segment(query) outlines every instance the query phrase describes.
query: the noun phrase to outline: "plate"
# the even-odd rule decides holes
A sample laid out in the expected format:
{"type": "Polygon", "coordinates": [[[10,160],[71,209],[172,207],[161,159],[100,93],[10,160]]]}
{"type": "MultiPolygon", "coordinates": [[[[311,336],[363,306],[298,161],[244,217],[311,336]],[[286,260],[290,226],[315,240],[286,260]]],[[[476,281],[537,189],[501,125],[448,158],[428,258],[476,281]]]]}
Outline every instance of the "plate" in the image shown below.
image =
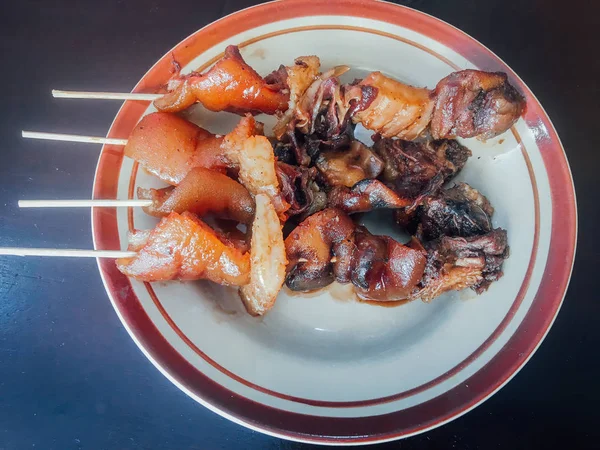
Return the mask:
{"type": "MultiPolygon", "coordinates": [[[[431,87],[452,71],[469,68],[507,72],[511,81],[527,98],[527,112],[510,131],[486,142],[462,140],[474,152],[458,179],[466,181],[489,197],[496,210],[494,225],[507,229],[512,256],[505,263],[505,276],[480,297],[468,291],[445,295],[430,303],[414,302],[390,309],[356,302],[345,287],[335,286],[313,295],[292,295],[282,292],[274,309],[261,319],[246,315],[235,291],[205,282],[151,284],[132,281],[117,271],[113,260],[99,260],[100,273],[116,312],[138,347],[167,378],[197,401],[221,415],[255,430],[292,440],[330,444],[374,443],[405,437],[431,429],[464,414],[497,391],[525,364],[547,333],[561,305],[572,269],[576,240],[576,210],[573,184],[565,153],[547,114],[522,80],[491,51],[456,28],[417,11],[383,2],[340,0],[324,2],[295,0],[263,4],[232,14],[194,33],[161,58],[140,81],[133,91],[151,91],[170,78],[171,53],[187,72],[212,65],[230,43],[238,45],[246,61],[263,75],[301,55],[318,54],[324,68],[344,63],[352,67],[351,78],[375,69],[410,84],[431,87]]],[[[105,145],[100,156],[94,186],[94,198],[133,198],[137,186],[160,186],[159,182],[123,156],[122,147],[105,145]]],[[[129,229],[152,227],[157,221],[138,210],[93,210],[93,237],[97,249],[126,248],[129,229]]],[[[142,116],[155,110],[145,102],[128,101],[123,104],[107,136],[126,138],[142,116]]],[[[195,108],[189,114],[190,119],[215,133],[227,133],[239,117],[195,108]]],[[[376,233],[392,233],[383,216],[367,225],[376,233]]],[[[272,118],[259,116],[259,120],[272,124],[272,118]]]]}

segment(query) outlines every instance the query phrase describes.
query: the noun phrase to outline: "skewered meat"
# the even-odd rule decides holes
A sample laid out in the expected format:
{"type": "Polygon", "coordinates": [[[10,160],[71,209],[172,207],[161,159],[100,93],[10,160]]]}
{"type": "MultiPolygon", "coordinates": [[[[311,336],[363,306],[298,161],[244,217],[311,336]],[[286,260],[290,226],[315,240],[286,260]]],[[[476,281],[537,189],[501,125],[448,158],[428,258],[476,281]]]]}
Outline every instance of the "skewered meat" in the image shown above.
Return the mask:
{"type": "Polygon", "coordinates": [[[203,168],[197,167],[190,171],[178,186],[161,189],[148,189],[138,188],[137,193],[139,199],[152,199],[153,205],[143,208],[147,214],[158,217],[163,217],[173,212],[182,213],[186,211],[193,213],[199,216],[212,215],[220,218],[233,220],[243,223],[251,223],[254,213],[254,201],[244,186],[223,174],[203,168]]]}
{"type": "Polygon", "coordinates": [[[491,218],[494,211],[488,199],[469,185],[465,183],[457,183],[456,185],[424,200],[420,206],[412,211],[400,210],[395,212],[396,221],[403,229],[425,241],[433,240],[442,236],[461,237],[466,237],[488,233],[492,230],[491,218]]]}
{"type": "Polygon", "coordinates": [[[442,138],[461,137],[465,138],[478,136],[483,139],[491,138],[509,129],[525,110],[525,100],[519,92],[508,82],[506,74],[501,72],[492,73],[473,70],[464,70],[451,74],[440,81],[435,90],[435,107],[431,123],[431,135],[437,139],[442,138]]]}
{"type": "Polygon", "coordinates": [[[323,209],[327,206],[327,195],[319,186],[315,180],[317,173],[317,169],[291,165],[277,161],[276,168],[277,175],[281,189],[281,196],[290,206],[287,212],[287,216],[297,216],[302,219],[323,209]]]}
{"type": "Polygon", "coordinates": [[[320,153],[314,163],[329,186],[345,186],[350,188],[360,181],[370,178],[377,178],[383,170],[384,166],[383,162],[374,152],[359,141],[353,141],[348,149],[342,150],[334,150],[320,153]]]}
{"type": "Polygon", "coordinates": [[[352,259],[351,280],[358,296],[366,300],[387,301],[403,300],[409,298],[411,294],[423,276],[426,260],[425,252],[421,250],[412,248],[401,244],[388,236],[374,236],[363,227],[358,227],[354,236],[356,248],[352,259]]]}
{"type": "Polygon", "coordinates": [[[221,241],[228,246],[234,247],[243,253],[249,252],[250,248],[249,241],[247,234],[238,228],[239,222],[233,221],[227,219],[211,218],[209,227],[210,226],[221,241]]]}
{"type": "Polygon", "coordinates": [[[359,182],[350,189],[344,186],[337,186],[331,189],[328,194],[328,206],[338,208],[348,214],[371,211],[377,209],[394,209],[408,206],[413,203],[412,199],[400,196],[380,181],[373,179],[366,179],[359,182]]]}
{"type": "Polygon", "coordinates": [[[315,214],[304,221],[289,235],[285,242],[289,260],[286,283],[289,288],[296,291],[306,291],[320,288],[329,284],[335,280],[342,283],[352,282],[359,296],[367,300],[390,301],[408,298],[423,275],[426,260],[424,250],[405,246],[386,236],[373,236],[363,227],[356,227],[348,216],[336,209],[329,208],[315,214]]]}
{"type": "Polygon", "coordinates": [[[275,167],[275,158],[270,141],[264,136],[254,135],[256,127],[254,118],[250,115],[245,115],[234,130],[225,137],[223,145],[227,148],[226,154],[229,161],[239,169],[239,180],[252,195],[265,194],[270,198],[279,216],[284,221],[287,217],[286,212],[290,206],[282,197],[275,167]]]}
{"type": "Polygon", "coordinates": [[[272,307],[280,290],[284,283],[287,263],[286,252],[280,223],[275,209],[268,196],[263,194],[257,194],[255,198],[256,204],[256,213],[252,228],[252,233],[250,259],[250,280],[248,284],[240,288],[240,295],[249,313],[253,315],[262,315],[272,307]]]}
{"type": "Polygon", "coordinates": [[[349,282],[349,269],[352,256],[354,225],[351,219],[339,210],[328,208],[309,217],[296,227],[286,239],[285,244],[289,261],[286,283],[291,290],[298,291],[314,290],[329,284],[335,279],[342,282],[349,282]],[[336,256],[337,260],[332,264],[331,256],[336,256]]]}
{"type": "Polygon", "coordinates": [[[418,286],[418,290],[411,297],[429,301],[450,290],[461,290],[467,288],[471,288],[478,293],[485,291],[493,281],[497,280],[503,275],[502,264],[508,256],[507,234],[505,230],[499,228],[485,234],[467,237],[453,237],[443,236],[424,245],[427,250],[427,262],[423,278],[418,286]]]}
{"type": "Polygon", "coordinates": [[[223,172],[227,170],[228,164],[221,146],[223,139],[218,137],[190,122],[173,114],[159,112],[147,115],[137,124],[129,138],[124,150],[125,155],[137,161],[144,169],[166,182],[173,185],[178,185],[193,167],[202,167],[223,172]]]}
{"type": "Polygon", "coordinates": [[[362,86],[369,86],[377,91],[377,95],[367,108],[356,112],[353,116],[353,122],[362,124],[366,128],[374,131],[385,137],[395,137],[408,140],[414,139],[422,133],[430,122],[434,104],[430,91],[427,89],[410,86],[385,76],[379,72],[372,72],[357,85],[350,87],[347,91],[347,103],[350,99],[363,98],[362,86]],[[358,95],[357,90],[362,92],[358,95]]]}
{"type": "Polygon", "coordinates": [[[444,183],[456,175],[464,166],[472,152],[454,140],[445,140],[421,142],[413,142],[391,139],[379,139],[372,148],[384,162],[385,167],[380,178],[401,197],[411,199],[416,206],[425,198],[436,193],[444,183]]]}
{"type": "Polygon", "coordinates": [[[116,261],[118,269],[126,275],[141,281],[193,280],[206,279],[222,285],[244,285],[250,281],[250,256],[222,242],[217,235],[210,227],[190,213],[185,212],[182,214],[172,213],[160,221],[156,228],[149,232],[134,233],[130,238],[129,250],[138,252],[136,256],[129,258],[121,258],[116,261]]]}
{"type": "Polygon", "coordinates": [[[400,210],[396,212],[398,222],[411,233],[416,233],[427,251],[427,264],[424,276],[419,284],[418,290],[413,297],[428,301],[450,290],[459,290],[469,287],[480,293],[486,289],[492,281],[499,279],[502,275],[502,265],[509,253],[506,230],[492,228],[491,219],[493,209],[486,197],[465,183],[459,183],[453,187],[425,200],[414,212],[408,215],[400,210]]]}
{"type": "Polygon", "coordinates": [[[338,77],[349,69],[347,66],[338,66],[318,76],[298,100],[293,111],[288,111],[276,125],[274,129],[275,135],[282,143],[277,153],[284,151],[288,153],[294,153],[296,165],[309,165],[311,161],[321,150],[336,149],[348,146],[353,139],[353,132],[350,120],[345,120],[348,107],[345,102],[342,92],[342,87],[338,77]]]}
{"type": "Polygon", "coordinates": [[[237,47],[231,45],[226,48],[223,58],[204,74],[193,72],[187,75],[181,75],[178,70],[169,83],[169,93],[153,102],[155,106],[159,111],[174,112],[181,111],[198,102],[211,111],[227,111],[241,114],[248,113],[259,114],[257,113],[273,114],[279,111],[285,111],[288,107],[289,92],[281,87],[281,83],[269,83],[268,78],[264,79],[244,61],[237,47]]]}
{"type": "Polygon", "coordinates": [[[306,57],[300,57],[296,59],[293,66],[286,67],[282,66],[279,70],[285,72],[287,85],[290,92],[290,96],[287,110],[279,120],[274,128],[274,133],[279,139],[285,132],[288,124],[293,119],[298,103],[306,91],[319,75],[320,61],[318,57],[314,56],[308,56],[306,57]]]}
{"type": "Polygon", "coordinates": [[[525,110],[525,99],[507,80],[507,74],[499,72],[493,73],[474,70],[464,70],[451,74],[440,81],[434,91],[413,87],[387,77],[378,72],[373,72],[359,83],[345,88],[345,103],[370,101],[369,107],[351,113],[354,123],[360,123],[366,128],[374,131],[385,137],[396,137],[401,139],[412,140],[423,134],[429,124],[431,134],[434,139],[461,137],[476,137],[487,139],[495,136],[509,129],[525,110]],[[372,87],[370,91],[365,90],[366,86],[372,87]],[[371,99],[376,91],[375,100],[371,99]]]}
{"type": "Polygon", "coordinates": [[[452,74],[440,81],[434,91],[408,86],[374,71],[362,80],[343,86],[338,77],[349,69],[343,65],[320,74],[320,60],[307,55],[263,78],[245,63],[236,47],[229,46],[224,57],[205,73],[175,74],[169,85],[170,92],[154,104],[164,111],[179,111],[198,101],[212,111],[224,110],[244,115],[234,130],[223,138],[214,135],[172,114],[161,112],[146,116],[137,126],[124,151],[143,167],[174,186],[162,189],[139,189],[138,197],[154,200],[144,211],[163,218],[155,230],[131,234],[130,248],[138,252],[135,257],[117,260],[122,272],[144,281],[205,278],[221,284],[240,286],[240,295],[250,315],[262,315],[272,307],[284,280],[292,290],[313,290],[335,281],[353,284],[356,294],[364,300],[387,301],[422,298],[426,302],[446,291],[470,287],[480,293],[502,275],[502,265],[508,254],[506,231],[491,227],[492,207],[484,196],[463,182],[442,192],[441,187],[461,170],[472,153],[456,141],[443,139],[409,142],[429,132],[434,138],[459,137],[491,137],[509,128],[524,111],[525,101],[502,74],[468,70],[452,74]],[[397,222],[416,236],[406,246],[389,237],[371,235],[364,227],[356,226],[347,215],[379,208],[394,208],[397,222]],[[251,114],[278,114],[279,120],[274,130],[277,142],[271,143],[251,114]],[[376,132],[373,150],[353,139],[357,122],[376,132]],[[287,227],[303,220],[283,241],[282,224],[292,215],[287,227]],[[252,224],[251,240],[234,227],[239,223],[252,224]],[[214,226],[207,225],[191,213],[214,216],[214,226]]]}

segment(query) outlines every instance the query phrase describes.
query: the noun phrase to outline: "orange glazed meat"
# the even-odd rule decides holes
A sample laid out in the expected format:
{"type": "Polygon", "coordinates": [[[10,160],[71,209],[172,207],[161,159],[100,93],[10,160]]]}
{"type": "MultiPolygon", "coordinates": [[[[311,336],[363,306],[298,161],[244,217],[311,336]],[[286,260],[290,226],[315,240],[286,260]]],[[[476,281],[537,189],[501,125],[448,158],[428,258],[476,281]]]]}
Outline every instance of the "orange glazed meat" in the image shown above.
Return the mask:
{"type": "Polygon", "coordinates": [[[182,213],[187,211],[199,216],[212,215],[219,218],[233,220],[243,223],[250,223],[253,219],[255,207],[254,201],[245,187],[234,180],[221,173],[200,167],[196,167],[190,171],[178,186],[159,189],[148,189],[138,188],[137,192],[140,199],[149,199],[153,201],[152,205],[144,208],[144,212],[152,216],[163,217],[173,212],[182,213]]]}
{"type": "Polygon", "coordinates": [[[129,250],[138,252],[136,256],[129,258],[121,258],[116,261],[118,269],[126,275],[141,281],[151,282],[155,281],[207,279],[221,285],[240,286],[249,283],[250,265],[250,255],[224,243],[210,227],[190,213],[181,214],[173,213],[162,219],[153,231],[137,231],[130,236],[129,250]]]}
{"type": "Polygon", "coordinates": [[[179,184],[193,167],[200,167],[225,172],[228,166],[228,162],[221,147],[222,139],[186,120],[173,114],[159,112],[150,114],[142,118],[133,131],[129,138],[124,150],[124,154],[138,162],[144,169],[166,182],[173,185],[179,184]]]}
{"type": "Polygon", "coordinates": [[[176,85],[174,89],[163,97],[156,100],[154,104],[158,110],[168,112],[179,112],[198,102],[211,111],[227,111],[239,114],[250,113],[256,114],[260,113],[271,114],[280,111],[284,111],[288,108],[289,92],[283,84],[277,81],[270,83],[265,80],[244,61],[237,47],[231,45],[226,48],[223,58],[204,74],[193,72],[188,75],[182,75],[178,74],[170,80],[170,85],[176,85]]]}

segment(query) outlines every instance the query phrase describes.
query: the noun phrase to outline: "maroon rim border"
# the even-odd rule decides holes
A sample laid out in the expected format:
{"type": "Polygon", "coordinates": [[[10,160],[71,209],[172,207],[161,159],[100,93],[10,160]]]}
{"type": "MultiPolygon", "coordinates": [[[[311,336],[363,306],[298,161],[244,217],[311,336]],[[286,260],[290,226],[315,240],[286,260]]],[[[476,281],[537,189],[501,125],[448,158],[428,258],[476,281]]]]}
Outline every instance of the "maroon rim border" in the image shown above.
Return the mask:
{"type": "MultiPolygon", "coordinates": [[[[99,268],[115,309],[136,342],[159,368],[186,391],[222,414],[248,426],[277,436],[304,441],[334,444],[384,441],[414,434],[442,424],[469,410],[491,395],[505,383],[521,368],[538,346],[554,320],[566,291],[574,259],[576,236],[576,217],[575,196],[569,167],[559,139],[548,117],[529,89],[516,74],[488,49],[461,31],[439,20],[408,8],[382,2],[350,0],[332,0],[323,3],[312,0],[288,0],[259,5],[228,16],[196,32],[173,49],[176,58],[185,64],[201,52],[240,32],[271,22],[270,18],[282,19],[316,15],[341,15],[369,18],[403,26],[443,43],[485,70],[505,70],[528,97],[528,109],[525,119],[529,126],[542,130],[535,136],[548,174],[553,208],[550,250],[544,274],[533,303],[520,326],[501,352],[463,384],[425,403],[400,411],[378,416],[358,418],[334,418],[294,413],[273,408],[235,394],[201,373],[178,353],[159,332],[139,303],[127,278],[120,273],[112,261],[98,260],[99,268]]],[[[121,148],[105,145],[99,161],[94,186],[94,198],[114,198],[123,155],[121,148]]],[[[92,213],[95,248],[118,248],[119,242],[115,210],[94,209],[92,213]]],[[[148,105],[141,102],[126,102],[119,112],[109,132],[109,136],[121,136],[130,131],[148,105]]],[[[168,77],[170,52],[153,67],[136,87],[136,91],[150,90],[168,77]]]]}

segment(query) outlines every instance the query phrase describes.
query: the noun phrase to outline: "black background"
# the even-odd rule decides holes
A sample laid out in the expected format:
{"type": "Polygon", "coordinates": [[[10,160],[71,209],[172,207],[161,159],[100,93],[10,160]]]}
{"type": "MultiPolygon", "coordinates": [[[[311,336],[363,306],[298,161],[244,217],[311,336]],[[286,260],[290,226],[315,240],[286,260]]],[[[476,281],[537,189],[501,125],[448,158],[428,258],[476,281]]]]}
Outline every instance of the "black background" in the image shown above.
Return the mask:
{"type": "MultiPolygon", "coordinates": [[[[384,445],[380,448],[427,449],[482,449],[593,448],[600,437],[599,389],[600,301],[596,284],[600,245],[593,228],[599,221],[598,170],[600,160],[594,133],[599,130],[600,12],[599,1],[500,0],[416,0],[399,2],[436,16],[469,33],[503,58],[526,82],[550,114],[567,151],[577,189],[580,225],[578,252],[572,281],[562,310],[544,343],[519,375],[490,400],[456,421],[418,437],[384,445]]],[[[102,286],[95,261],[1,257],[0,262],[0,449],[297,449],[310,447],[283,441],[241,428],[200,406],[163,377],[140,352],[121,325],[102,286]]],[[[17,198],[84,198],[90,195],[98,153],[96,146],[21,140],[20,129],[104,135],[119,106],[119,102],[52,100],[51,88],[128,91],[155,61],[184,37],[226,14],[257,3],[251,0],[207,1],[122,0],[80,1],[2,0],[0,16],[0,45],[2,58],[0,105],[0,246],[92,248],[88,211],[16,210],[17,198]]]]}

